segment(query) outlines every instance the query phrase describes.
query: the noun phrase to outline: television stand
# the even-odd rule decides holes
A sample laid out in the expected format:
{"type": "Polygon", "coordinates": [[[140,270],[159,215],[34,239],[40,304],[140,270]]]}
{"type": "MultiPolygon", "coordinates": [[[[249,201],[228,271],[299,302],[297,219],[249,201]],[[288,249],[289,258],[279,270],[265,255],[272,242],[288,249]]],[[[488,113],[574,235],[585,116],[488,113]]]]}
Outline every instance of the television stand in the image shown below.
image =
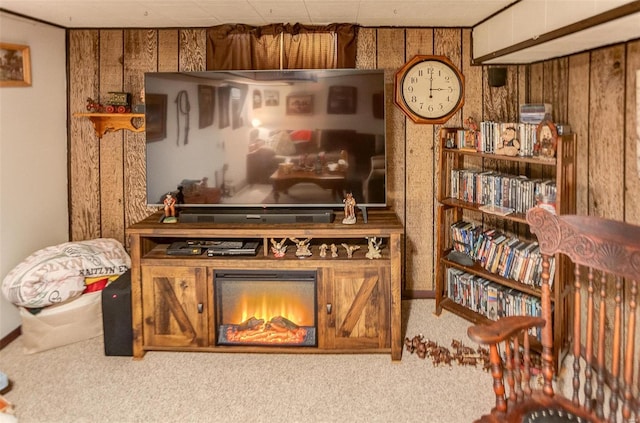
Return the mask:
{"type": "Polygon", "coordinates": [[[186,223],[182,220],[173,225],[164,225],[158,221],[161,213],[154,214],[127,229],[132,264],[131,275],[133,346],[134,358],[141,359],[146,352],[155,350],[170,351],[313,353],[390,353],[392,360],[400,360],[403,348],[401,310],[402,246],[403,226],[393,211],[377,209],[369,212],[367,225],[359,219],[354,225],[341,224],[342,213],[329,223],[186,223]],[[221,328],[215,323],[224,309],[216,304],[216,274],[240,271],[244,273],[277,274],[297,271],[312,272],[317,282],[311,293],[311,315],[315,316],[316,326],[313,330],[317,339],[313,346],[231,345],[219,342],[221,328]],[[166,251],[172,243],[193,240],[211,241],[224,240],[258,241],[257,255],[247,256],[169,255],[166,251]],[[287,247],[284,253],[274,247],[283,242],[287,247]],[[304,258],[300,245],[308,242],[305,251],[304,258]]]}

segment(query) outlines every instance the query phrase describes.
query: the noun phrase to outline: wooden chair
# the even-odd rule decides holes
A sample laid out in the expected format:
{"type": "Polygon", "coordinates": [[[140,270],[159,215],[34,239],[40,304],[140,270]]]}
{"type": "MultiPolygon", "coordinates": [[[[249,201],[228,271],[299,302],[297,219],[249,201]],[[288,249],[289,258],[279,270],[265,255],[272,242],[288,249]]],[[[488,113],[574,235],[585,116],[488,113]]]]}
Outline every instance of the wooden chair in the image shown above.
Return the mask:
{"type": "Polygon", "coordinates": [[[570,215],[557,216],[537,206],[529,210],[526,217],[532,232],[537,236],[543,258],[541,297],[542,317],[515,316],[502,318],[487,325],[477,325],[469,328],[468,335],[472,340],[490,348],[491,371],[496,402],[491,414],[483,416],[477,422],[640,422],[640,357],[640,330],[636,326],[637,315],[638,285],[640,278],[640,227],[601,218],[570,215]],[[552,326],[550,322],[551,308],[549,277],[550,259],[554,255],[556,260],[566,256],[571,263],[568,278],[573,280],[559,285],[565,287],[568,309],[565,317],[570,320],[570,340],[562,366],[554,359],[552,326]],[[530,377],[532,344],[526,330],[535,327],[542,328],[541,377],[530,377]],[[568,389],[565,397],[554,388],[564,376],[568,389]],[[562,369],[560,379],[556,371],[562,369]]]}

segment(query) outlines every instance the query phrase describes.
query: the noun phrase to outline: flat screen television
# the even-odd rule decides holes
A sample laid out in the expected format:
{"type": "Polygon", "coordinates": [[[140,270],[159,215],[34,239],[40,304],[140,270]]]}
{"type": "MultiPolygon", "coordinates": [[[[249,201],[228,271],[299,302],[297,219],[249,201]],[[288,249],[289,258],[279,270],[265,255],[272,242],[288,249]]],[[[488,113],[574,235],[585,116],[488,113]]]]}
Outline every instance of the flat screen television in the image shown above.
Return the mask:
{"type": "Polygon", "coordinates": [[[342,208],[345,194],[351,192],[361,208],[386,206],[386,176],[384,70],[339,69],[333,70],[159,72],[145,73],[146,170],[147,204],[160,207],[166,195],[172,192],[182,207],[235,208],[307,207],[342,208]]]}

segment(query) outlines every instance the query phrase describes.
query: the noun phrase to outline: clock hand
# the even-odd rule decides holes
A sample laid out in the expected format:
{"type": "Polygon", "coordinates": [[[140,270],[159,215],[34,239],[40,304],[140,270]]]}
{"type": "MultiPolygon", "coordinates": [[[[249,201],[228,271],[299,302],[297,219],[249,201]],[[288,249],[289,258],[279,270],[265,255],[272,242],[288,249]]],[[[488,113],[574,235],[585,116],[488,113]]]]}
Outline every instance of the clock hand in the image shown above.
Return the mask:
{"type": "Polygon", "coordinates": [[[431,74],[430,79],[430,85],[429,92],[430,90],[429,97],[429,98],[433,98],[432,92],[433,90],[432,85],[433,77],[431,74]]]}

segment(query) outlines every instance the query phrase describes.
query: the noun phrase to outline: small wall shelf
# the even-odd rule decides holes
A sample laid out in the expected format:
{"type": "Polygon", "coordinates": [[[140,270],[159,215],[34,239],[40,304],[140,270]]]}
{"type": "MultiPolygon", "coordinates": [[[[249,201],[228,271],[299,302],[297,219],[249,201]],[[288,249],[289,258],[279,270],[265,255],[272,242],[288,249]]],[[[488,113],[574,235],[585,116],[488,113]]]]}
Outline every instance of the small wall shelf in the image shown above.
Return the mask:
{"type": "Polygon", "coordinates": [[[125,129],[134,132],[141,132],[145,131],[145,113],[74,113],[74,117],[87,117],[93,124],[97,135],[101,138],[105,133],[125,129]],[[134,119],[140,119],[140,121],[134,123],[134,119]]]}

